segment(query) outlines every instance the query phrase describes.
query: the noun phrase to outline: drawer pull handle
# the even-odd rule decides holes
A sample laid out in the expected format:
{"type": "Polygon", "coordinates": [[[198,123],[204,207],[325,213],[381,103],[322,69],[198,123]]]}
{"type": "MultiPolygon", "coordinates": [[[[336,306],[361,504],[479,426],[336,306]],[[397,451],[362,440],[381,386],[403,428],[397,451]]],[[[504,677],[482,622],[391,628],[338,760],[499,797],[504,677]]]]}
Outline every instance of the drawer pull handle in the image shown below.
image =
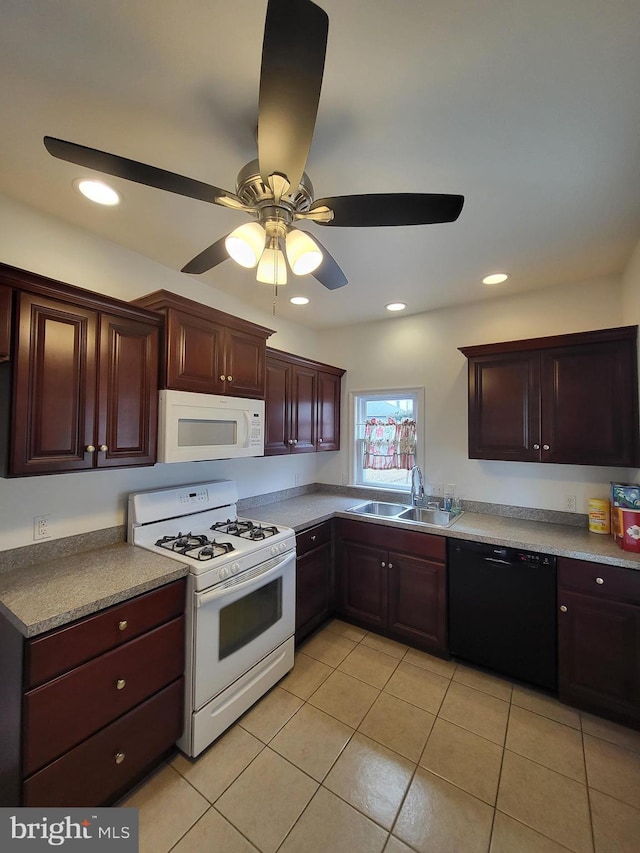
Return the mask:
{"type": "Polygon", "coordinates": [[[128,626],[128,621],[126,620],[121,620],[118,625],[118,630],[122,631],[126,630],[128,626]]]}
{"type": "Polygon", "coordinates": [[[121,764],[124,762],[125,758],[125,753],[122,752],[118,752],[115,756],[115,763],[117,764],[121,764]]]}
{"type": "Polygon", "coordinates": [[[126,685],[126,680],[124,679],[118,679],[116,682],[116,688],[119,690],[123,690],[126,685]]]}
{"type": "Polygon", "coordinates": [[[596,577],[595,580],[596,583],[600,585],[604,584],[604,579],[600,577],[596,577]]]}
{"type": "Polygon", "coordinates": [[[561,605],[560,608],[561,612],[566,613],[568,610],[567,606],[563,605],[561,605]]]}

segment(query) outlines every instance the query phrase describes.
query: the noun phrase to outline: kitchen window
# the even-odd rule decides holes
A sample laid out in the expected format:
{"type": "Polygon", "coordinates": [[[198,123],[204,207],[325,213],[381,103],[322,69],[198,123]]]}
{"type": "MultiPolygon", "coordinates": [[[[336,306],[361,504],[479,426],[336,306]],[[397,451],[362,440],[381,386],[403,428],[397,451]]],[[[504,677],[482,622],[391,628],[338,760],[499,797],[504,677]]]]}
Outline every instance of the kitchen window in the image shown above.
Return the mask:
{"type": "Polygon", "coordinates": [[[354,440],[353,449],[353,484],[403,491],[410,491],[410,473],[413,466],[420,463],[422,452],[420,437],[424,420],[423,408],[423,389],[389,389],[378,391],[352,393],[353,405],[354,440]]]}

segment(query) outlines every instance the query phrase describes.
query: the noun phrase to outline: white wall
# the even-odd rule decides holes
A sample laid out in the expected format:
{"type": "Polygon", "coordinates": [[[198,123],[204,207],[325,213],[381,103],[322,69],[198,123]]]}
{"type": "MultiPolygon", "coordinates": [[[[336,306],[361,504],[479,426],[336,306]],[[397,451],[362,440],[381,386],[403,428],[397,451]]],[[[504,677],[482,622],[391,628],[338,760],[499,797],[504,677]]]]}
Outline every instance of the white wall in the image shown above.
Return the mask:
{"type": "MultiPolygon", "coordinates": [[[[471,460],[467,457],[467,362],[457,347],[611,327],[623,324],[621,279],[616,278],[547,289],[535,293],[521,294],[413,316],[399,317],[382,322],[332,330],[324,334],[323,344],[333,361],[346,369],[343,399],[348,406],[348,392],[398,386],[424,386],[426,407],[424,474],[427,482],[456,483],[462,498],[563,511],[565,495],[576,495],[578,512],[586,513],[588,497],[607,497],[610,479],[631,480],[637,476],[637,470],[577,466],[471,460]]],[[[347,455],[343,452],[336,458],[319,460],[318,481],[339,484],[349,470],[347,455]]],[[[348,417],[343,418],[343,448],[347,442],[348,417]]]]}
{"type": "MultiPolygon", "coordinates": [[[[316,482],[316,454],[302,454],[298,456],[173,465],[157,465],[151,468],[78,473],[14,479],[0,479],[0,551],[33,543],[33,516],[51,514],[51,539],[125,523],[126,498],[129,492],[189,482],[228,477],[237,480],[240,498],[316,482]]],[[[310,330],[256,310],[205,283],[193,279],[78,229],[67,226],[0,195],[0,261],[98,292],[129,300],[159,289],[166,289],[276,330],[268,344],[312,358],[320,358],[319,335],[310,330]]]]}

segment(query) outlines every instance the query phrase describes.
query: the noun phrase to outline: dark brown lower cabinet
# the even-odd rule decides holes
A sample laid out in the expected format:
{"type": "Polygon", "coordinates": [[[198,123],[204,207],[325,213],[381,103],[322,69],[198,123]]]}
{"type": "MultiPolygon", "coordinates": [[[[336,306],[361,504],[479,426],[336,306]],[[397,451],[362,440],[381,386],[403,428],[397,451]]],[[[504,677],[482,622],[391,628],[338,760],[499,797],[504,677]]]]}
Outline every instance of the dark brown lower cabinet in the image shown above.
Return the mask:
{"type": "Polygon", "coordinates": [[[562,701],[631,726],[640,727],[640,573],[633,570],[559,557],[558,566],[559,585],[558,594],[559,616],[559,694],[562,701]]]}
{"type": "Polygon", "coordinates": [[[439,654],[447,654],[446,613],[446,550],[444,537],[362,522],[342,519],[340,523],[338,544],[340,573],[337,606],[338,613],[349,621],[425,650],[439,654]]]}
{"type": "Polygon", "coordinates": [[[331,615],[334,605],[334,583],[332,541],[332,522],[327,521],[298,534],[296,540],[297,555],[296,568],[296,639],[298,643],[324,622],[331,615]]]}
{"type": "Polygon", "coordinates": [[[0,654],[0,706],[3,712],[0,746],[0,806],[100,806],[110,804],[129,789],[173,748],[183,730],[184,684],[184,620],[185,580],[179,580],[28,641],[0,615],[0,643],[7,654],[0,654]]]}

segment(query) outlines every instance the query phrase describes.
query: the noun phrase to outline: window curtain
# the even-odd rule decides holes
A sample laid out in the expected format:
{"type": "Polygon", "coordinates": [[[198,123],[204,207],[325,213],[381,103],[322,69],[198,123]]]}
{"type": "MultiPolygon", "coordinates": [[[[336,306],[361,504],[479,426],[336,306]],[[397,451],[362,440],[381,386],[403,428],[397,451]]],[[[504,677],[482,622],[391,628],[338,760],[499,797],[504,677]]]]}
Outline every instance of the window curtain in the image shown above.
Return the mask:
{"type": "Polygon", "coordinates": [[[416,432],[416,421],[411,419],[390,418],[367,418],[365,422],[364,439],[364,453],[363,468],[378,470],[410,470],[415,464],[416,432]]]}

